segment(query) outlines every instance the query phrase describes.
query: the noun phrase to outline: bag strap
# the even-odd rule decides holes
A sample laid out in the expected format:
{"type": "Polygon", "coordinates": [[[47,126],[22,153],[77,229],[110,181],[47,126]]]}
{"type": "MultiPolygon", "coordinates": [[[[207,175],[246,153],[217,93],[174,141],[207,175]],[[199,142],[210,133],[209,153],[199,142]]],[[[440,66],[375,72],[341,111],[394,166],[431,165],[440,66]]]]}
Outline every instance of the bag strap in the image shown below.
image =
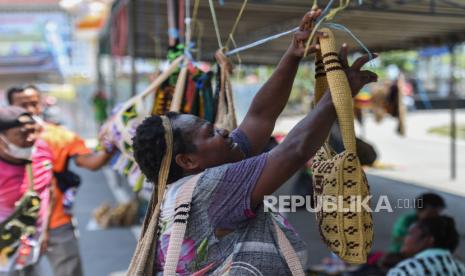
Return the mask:
{"type": "Polygon", "coordinates": [[[341,131],[341,133],[345,149],[350,152],[356,152],[356,146],[354,125],[353,102],[350,86],[346,75],[340,62],[334,35],[328,28],[322,28],[321,32],[327,33],[328,37],[323,37],[319,39],[321,48],[321,53],[327,77],[327,81],[330,89],[333,103],[335,107],[341,131]]]}
{"type": "Polygon", "coordinates": [[[186,85],[186,83],[188,75],[188,68],[189,64],[187,59],[185,59],[185,61],[182,66],[180,73],[179,73],[175,88],[172,101],[171,102],[170,111],[176,112],[180,112],[183,98],[186,85]]]}
{"type": "Polygon", "coordinates": [[[26,165],[26,168],[28,180],[28,190],[31,191],[35,191],[34,186],[34,178],[33,173],[32,162],[28,162],[26,165]]]}
{"type": "Polygon", "coordinates": [[[123,107],[120,109],[123,110],[123,111],[127,109],[131,106],[135,104],[139,99],[140,98],[144,98],[154,91],[166,80],[173,74],[180,65],[184,58],[184,56],[180,56],[172,62],[170,63],[169,67],[160,74],[143,92],[133,97],[124,103],[123,107]]]}
{"type": "Polygon", "coordinates": [[[326,76],[325,66],[324,65],[322,56],[321,51],[316,52],[315,65],[315,89],[314,94],[313,107],[317,106],[316,105],[323,96],[325,92],[326,92],[328,88],[328,84],[326,76]]]}
{"type": "Polygon", "coordinates": [[[198,181],[202,174],[198,174],[193,177],[186,182],[180,189],[176,198],[175,212],[174,216],[174,220],[169,241],[165,262],[163,275],[176,275],[176,270],[179,260],[179,258],[187,226],[193,193],[194,189],[198,182],[198,181]]]}
{"type": "Polygon", "coordinates": [[[282,255],[284,258],[293,276],[304,276],[305,274],[299,259],[294,249],[282,230],[281,229],[273,218],[272,218],[277,238],[278,245],[282,255]]]}

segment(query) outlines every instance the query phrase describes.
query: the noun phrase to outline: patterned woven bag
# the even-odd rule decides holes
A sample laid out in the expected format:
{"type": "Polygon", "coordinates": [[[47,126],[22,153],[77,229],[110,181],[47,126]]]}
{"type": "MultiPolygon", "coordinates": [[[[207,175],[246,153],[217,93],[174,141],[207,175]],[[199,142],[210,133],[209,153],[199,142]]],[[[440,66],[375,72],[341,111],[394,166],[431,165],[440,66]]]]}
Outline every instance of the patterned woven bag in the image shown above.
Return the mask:
{"type": "Polygon", "coordinates": [[[369,196],[369,189],[366,177],[356,153],[356,147],[354,126],[353,103],[349,82],[339,60],[334,36],[328,28],[320,31],[327,33],[328,37],[320,39],[321,52],[317,53],[316,66],[315,103],[319,100],[329,86],[336,111],[345,149],[342,153],[336,154],[327,143],[318,151],[313,160],[313,172],[314,194],[322,205],[317,214],[317,219],[321,236],[329,248],[343,260],[348,263],[355,264],[366,263],[367,255],[371,248],[373,237],[373,227],[371,213],[361,206],[356,204],[362,201],[369,196]],[[327,200],[331,201],[332,210],[325,209],[327,200]]]}
{"type": "Polygon", "coordinates": [[[15,204],[14,212],[7,217],[4,221],[0,223],[0,274],[5,275],[1,272],[17,269],[35,262],[39,258],[38,250],[33,250],[28,242],[38,232],[37,222],[39,215],[41,199],[34,189],[34,185],[32,169],[32,164],[28,163],[26,167],[29,183],[27,191],[23,195],[15,204]]]}

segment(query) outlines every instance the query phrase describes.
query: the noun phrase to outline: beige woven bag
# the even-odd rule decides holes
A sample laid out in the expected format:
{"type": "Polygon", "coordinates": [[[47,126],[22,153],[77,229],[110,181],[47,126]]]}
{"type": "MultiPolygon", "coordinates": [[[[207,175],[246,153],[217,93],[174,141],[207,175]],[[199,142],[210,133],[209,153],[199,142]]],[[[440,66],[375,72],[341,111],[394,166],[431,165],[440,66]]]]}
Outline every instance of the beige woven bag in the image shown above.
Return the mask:
{"type": "Polygon", "coordinates": [[[369,195],[369,189],[366,177],[356,153],[356,147],[354,126],[353,103],[350,86],[339,60],[334,36],[328,28],[320,30],[328,34],[327,38],[320,38],[321,52],[317,54],[316,67],[315,101],[318,101],[329,86],[340,126],[345,151],[339,154],[335,154],[327,143],[318,151],[313,160],[313,173],[314,193],[323,208],[317,213],[317,218],[321,235],[324,241],[332,251],[347,263],[355,264],[366,263],[367,255],[371,248],[373,237],[373,227],[371,213],[363,208],[354,209],[356,200],[361,201],[369,195]],[[332,210],[328,211],[325,207],[324,200],[332,200],[332,210]]]}
{"type": "Polygon", "coordinates": [[[231,131],[237,128],[237,121],[235,113],[235,108],[233,96],[232,87],[230,79],[230,75],[232,74],[232,65],[222,51],[223,50],[218,50],[215,55],[217,62],[220,67],[220,91],[218,101],[216,118],[215,123],[215,127],[223,128],[231,131]]]}

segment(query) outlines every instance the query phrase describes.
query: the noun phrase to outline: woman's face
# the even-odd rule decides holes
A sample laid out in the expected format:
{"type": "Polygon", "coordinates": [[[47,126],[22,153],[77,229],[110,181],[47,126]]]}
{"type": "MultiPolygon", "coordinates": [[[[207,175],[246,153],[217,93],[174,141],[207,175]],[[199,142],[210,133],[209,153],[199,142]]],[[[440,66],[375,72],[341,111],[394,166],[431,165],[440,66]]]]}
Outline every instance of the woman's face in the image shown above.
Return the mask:
{"type": "Polygon", "coordinates": [[[413,256],[418,253],[424,250],[433,246],[435,240],[431,236],[424,233],[417,223],[415,223],[410,227],[408,232],[404,239],[402,247],[401,252],[404,256],[409,257],[413,256]]]}
{"type": "MultiPolygon", "coordinates": [[[[187,170],[192,171],[202,171],[205,169],[228,163],[236,162],[243,159],[244,155],[237,144],[229,137],[229,130],[215,128],[212,123],[194,116],[182,114],[178,116],[174,122],[173,126],[180,129],[187,140],[193,143],[196,148],[195,153],[181,154],[185,157],[187,157],[189,162],[187,170]]],[[[177,162],[180,166],[186,169],[186,164],[180,164],[178,163],[185,163],[186,158],[177,158],[177,162]]]]}

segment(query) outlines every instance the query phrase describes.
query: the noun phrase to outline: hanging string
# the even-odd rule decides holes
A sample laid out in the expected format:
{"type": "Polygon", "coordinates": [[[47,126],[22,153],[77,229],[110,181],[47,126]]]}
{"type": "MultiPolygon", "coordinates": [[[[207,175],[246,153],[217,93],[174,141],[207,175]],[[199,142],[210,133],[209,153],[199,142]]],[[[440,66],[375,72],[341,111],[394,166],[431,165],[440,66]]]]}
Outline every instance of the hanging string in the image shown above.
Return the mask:
{"type": "Polygon", "coordinates": [[[292,33],[294,33],[299,30],[300,27],[296,27],[292,29],[281,33],[270,36],[247,45],[243,46],[239,48],[235,48],[234,50],[229,51],[224,55],[228,56],[247,50],[266,43],[270,41],[274,40],[292,33]]]}
{"type": "Polygon", "coordinates": [[[196,25],[198,13],[199,8],[200,0],[195,0],[194,4],[192,20],[193,24],[194,24],[192,28],[192,33],[195,33],[196,29],[196,25]]]}
{"type": "MultiPolygon", "coordinates": [[[[315,35],[320,26],[327,18],[331,17],[331,20],[335,15],[336,14],[331,12],[334,10],[340,11],[337,9],[330,10],[334,2],[334,0],[330,0],[321,14],[317,19],[317,22],[313,28],[309,38],[306,43],[306,45],[304,53],[305,58],[308,54],[311,42],[312,42],[315,35]]],[[[318,8],[317,3],[315,0],[313,5],[312,10],[316,10],[318,8]]],[[[340,0],[340,3],[342,7],[342,1],[344,0],[340,0]]]]}
{"type": "MultiPolygon", "coordinates": [[[[264,38],[249,44],[232,50],[225,53],[226,56],[230,56],[238,53],[258,46],[292,33],[294,33],[300,29],[300,27],[295,27],[295,28],[264,38]]],[[[336,13],[330,10],[334,0],[330,0],[323,11],[321,15],[317,19],[317,23],[314,27],[312,31],[311,38],[307,41],[306,50],[307,51],[313,36],[324,21],[324,20],[328,15],[332,18],[341,10],[346,7],[351,0],[340,0],[340,7],[336,8],[336,13]]],[[[362,6],[363,0],[358,0],[358,4],[362,6]]],[[[314,0],[314,8],[317,2],[318,1],[314,0]]],[[[357,39],[355,40],[360,44],[357,39]]],[[[362,48],[367,49],[363,46],[362,48]]]]}
{"type": "Polygon", "coordinates": [[[213,21],[216,35],[218,43],[219,48],[222,49],[223,47],[221,40],[220,32],[216,14],[213,2],[213,0],[209,0],[209,6],[210,8],[213,21]]]}
{"type": "Polygon", "coordinates": [[[176,42],[176,40],[178,37],[178,31],[176,27],[175,12],[174,4],[172,0],[168,0],[167,4],[168,24],[168,32],[169,42],[169,46],[175,46],[176,42]]]}
{"type": "Polygon", "coordinates": [[[201,58],[202,40],[203,35],[204,31],[203,23],[201,22],[197,22],[198,30],[197,36],[196,53],[196,60],[200,60],[201,58]]]}
{"type": "Polygon", "coordinates": [[[335,23],[326,23],[322,26],[337,30],[340,30],[345,32],[351,36],[354,41],[356,41],[359,46],[368,54],[369,58],[369,60],[372,60],[373,59],[373,55],[370,50],[366,47],[362,41],[346,27],[343,25],[335,23]]]}
{"type": "Polygon", "coordinates": [[[191,34],[192,36],[191,23],[192,21],[190,15],[190,0],[185,0],[185,43],[184,52],[190,61],[192,58],[190,51],[191,47],[191,34]]]}
{"type": "MultiPolygon", "coordinates": [[[[239,65],[241,65],[242,61],[241,57],[240,56],[238,52],[236,55],[236,56],[238,60],[239,65]]],[[[231,35],[231,41],[234,47],[237,48],[237,45],[233,37],[231,35]]]]}
{"type": "Polygon", "coordinates": [[[243,4],[242,5],[239,13],[237,17],[236,18],[235,22],[230,33],[229,34],[227,42],[225,43],[225,47],[228,48],[229,44],[232,40],[234,40],[233,36],[239,23],[248,2],[248,0],[244,0],[243,4]]]}
{"type": "Polygon", "coordinates": [[[200,21],[197,20],[200,1],[201,0],[195,0],[193,9],[193,13],[191,23],[191,39],[192,41],[192,37],[196,36],[197,37],[197,41],[195,47],[196,47],[194,50],[192,46],[191,52],[196,52],[196,60],[200,60],[201,43],[201,39],[203,35],[203,27],[200,21]]]}

